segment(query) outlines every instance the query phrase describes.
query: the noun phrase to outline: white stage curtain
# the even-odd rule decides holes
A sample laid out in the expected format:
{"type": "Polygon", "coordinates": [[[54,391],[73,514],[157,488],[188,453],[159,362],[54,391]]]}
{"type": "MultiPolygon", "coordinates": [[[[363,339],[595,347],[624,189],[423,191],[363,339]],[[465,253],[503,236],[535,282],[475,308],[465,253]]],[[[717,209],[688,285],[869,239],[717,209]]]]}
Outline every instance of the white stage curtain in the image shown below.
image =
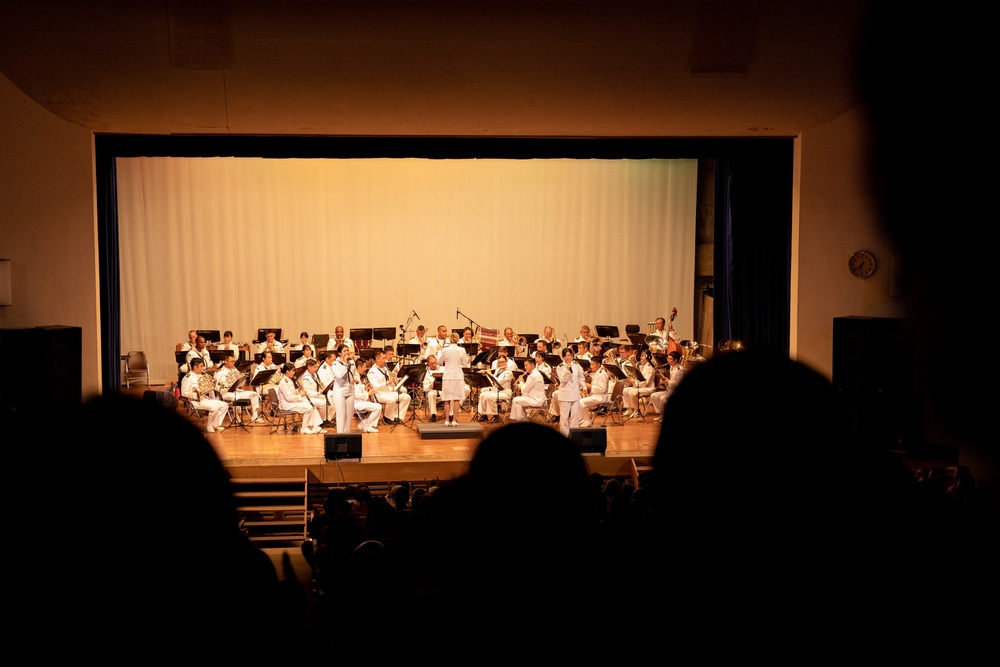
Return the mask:
{"type": "Polygon", "coordinates": [[[677,306],[676,328],[684,339],[692,332],[697,160],[518,160],[157,158],[118,159],[122,350],[144,349],[157,379],[175,379],[174,347],[190,329],[232,329],[237,343],[250,341],[260,327],[282,327],[282,336],[297,343],[299,331],[333,334],[334,328],[393,327],[397,333],[413,311],[411,330],[421,323],[433,331],[442,323],[450,329],[468,325],[457,309],[482,326],[535,335],[551,324],[560,338],[576,338],[581,324],[618,326],[624,338],[626,323],[642,326],[677,306]]]}

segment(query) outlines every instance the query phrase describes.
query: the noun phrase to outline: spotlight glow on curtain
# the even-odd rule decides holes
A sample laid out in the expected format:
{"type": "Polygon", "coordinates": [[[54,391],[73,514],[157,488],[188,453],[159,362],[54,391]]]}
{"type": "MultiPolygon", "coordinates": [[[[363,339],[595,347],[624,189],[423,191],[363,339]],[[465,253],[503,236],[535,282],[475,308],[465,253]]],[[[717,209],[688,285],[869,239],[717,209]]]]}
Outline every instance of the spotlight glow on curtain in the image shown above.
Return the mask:
{"type": "Polygon", "coordinates": [[[332,333],[335,327],[395,327],[396,333],[413,310],[419,317],[411,326],[460,328],[469,322],[454,315],[457,308],[481,325],[535,335],[551,324],[560,338],[575,338],[582,323],[618,325],[623,337],[626,323],[644,325],[676,305],[680,314],[675,324],[682,337],[691,337],[693,305],[697,160],[514,160],[155,158],[118,158],[122,349],[145,349],[155,379],[175,378],[174,347],[190,329],[232,329],[237,343],[251,340],[259,327],[283,327],[283,336],[297,342],[299,332],[332,333]]]}

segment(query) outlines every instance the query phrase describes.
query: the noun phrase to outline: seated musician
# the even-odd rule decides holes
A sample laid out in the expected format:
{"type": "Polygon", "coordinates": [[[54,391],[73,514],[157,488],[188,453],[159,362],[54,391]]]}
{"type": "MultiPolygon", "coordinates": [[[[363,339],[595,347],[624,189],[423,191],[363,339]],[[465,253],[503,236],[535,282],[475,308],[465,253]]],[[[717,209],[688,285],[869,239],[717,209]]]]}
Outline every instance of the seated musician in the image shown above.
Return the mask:
{"type": "Polygon", "coordinates": [[[251,422],[263,422],[259,412],[260,404],[260,397],[256,392],[240,388],[235,391],[228,390],[243,374],[235,366],[235,354],[228,351],[225,355],[222,368],[216,372],[215,377],[218,390],[221,394],[222,399],[231,404],[236,400],[249,400],[252,411],[251,422]]]}
{"type": "Polygon", "coordinates": [[[302,354],[298,357],[294,363],[295,368],[299,368],[306,365],[310,359],[316,360],[314,359],[312,347],[307,344],[302,346],[301,345],[302,354]]]}
{"type": "Polygon", "coordinates": [[[186,352],[194,348],[198,336],[196,330],[190,330],[188,333],[188,342],[178,345],[177,351],[182,351],[186,352]]]}
{"type": "Polygon", "coordinates": [[[668,368],[666,374],[657,386],[657,390],[652,393],[650,397],[650,402],[653,408],[658,414],[655,421],[661,422],[665,403],[677,385],[683,377],[684,373],[683,367],[680,363],[681,359],[681,354],[676,351],[672,351],[667,354],[668,368]]]}
{"type": "Polygon", "coordinates": [[[355,343],[350,339],[345,337],[345,331],[343,326],[339,325],[335,327],[335,331],[333,337],[333,342],[328,344],[329,348],[335,349],[341,345],[349,347],[353,352],[355,349],[355,343]]]}
{"type": "Polygon", "coordinates": [[[511,349],[510,356],[514,356],[514,349],[517,348],[517,340],[513,330],[510,326],[504,329],[504,337],[496,344],[501,347],[507,347],[511,349]]]}
{"type": "Polygon", "coordinates": [[[427,358],[428,352],[429,341],[426,334],[426,327],[422,324],[417,327],[415,336],[409,340],[409,344],[419,345],[419,359],[424,360],[427,358]]]}
{"type": "Polygon", "coordinates": [[[201,358],[204,362],[206,371],[211,371],[214,367],[209,350],[207,348],[204,336],[197,336],[194,347],[186,354],[186,364],[189,371],[191,367],[191,363],[194,358],[201,358]]]}
{"type": "Polygon", "coordinates": [[[544,327],[542,336],[534,341],[536,345],[540,341],[544,341],[546,345],[546,350],[551,350],[553,344],[559,341],[555,338],[554,329],[550,326],[544,327]]]}
{"type": "Polygon", "coordinates": [[[523,385],[520,391],[521,395],[514,397],[511,402],[510,420],[514,422],[523,421],[526,415],[526,407],[540,407],[544,402],[547,395],[543,378],[536,368],[535,359],[528,357],[525,361],[525,377],[523,385]]]}
{"type": "Polygon", "coordinates": [[[309,341],[309,334],[304,331],[300,333],[300,343],[295,345],[291,346],[290,350],[301,350],[308,345],[309,341]]]}
{"type": "Polygon", "coordinates": [[[427,350],[427,355],[435,354],[434,355],[439,357],[441,351],[448,343],[448,331],[446,325],[440,325],[437,329],[437,336],[428,341],[427,350]]]}
{"type": "Polygon", "coordinates": [[[595,336],[590,343],[590,352],[593,357],[601,357],[603,354],[603,341],[599,336],[595,336]]]}
{"type": "Polygon", "coordinates": [[[274,371],[279,369],[273,361],[273,356],[271,352],[264,352],[260,363],[255,367],[251,377],[252,381],[260,372],[266,372],[269,376],[273,376],[262,386],[258,386],[259,390],[262,394],[266,395],[268,389],[272,387],[276,387],[280,379],[280,377],[274,375],[274,371]]]}
{"type": "MultiPolygon", "coordinates": [[[[545,376],[552,380],[552,369],[549,363],[546,361],[547,353],[543,351],[539,350],[532,355],[535,360],[535,367],[543,376],[543,380],[545,376]]],[[[548,385],[550,382],[546,382],[548,385]]]]}
{"type": "Polygon", "coordinates": [[[511,385],[514,376],[513,369],[508,366],[508,359],[506,355],[506,348],[500,348],[498,358],[491,373],[500,386],[499,391],[495,386],[485,387],[479,391],[479,421],[498,421],[498,401],[505,401],[510,399],[512,394],[511,385]]]}
{"type": "Polygon", "coordinates": [[[494,360],[491,365],[491,370],[496,371],[497,367],[509,369],[512,373],[518,369],[517,364],[513,358],[514,348],[500,348],[497,359],[494,360]]]}
{"type": "Polygon", "coordinates": [[[540,352],[544,355],[548,353],[550,348],[551,344],[547,342],[542,339],[537,339],[534,343],[534,348],[532,352],[532,356],[540,352]]]}
{"type": "Polygon", "coordinates": [[[651,335],[657,336],[666,341],[668,338],[676,340],[676,334],[672,322],[668,324],[665,318],[661,317],[657,317],[655,320],[655,328],[651,335]]]}
{"type": "MultiPolygon", "coordinates": [[[[465,327],[463,330],[462,336],[459,342],[464,347],[470,345],[475,345],[479,342],[474,337],[473,330],[469,327],[465,327]]],[[[476,356],[478,347],[470,348],[474,351],[467,353],[467,360],[470,365],[476,356]]]]}
{"type": "Polygon", "coordinates": [[[317,425],[322,429],[330,422],[329,418],[330,414],[329,405],[326,395],[321,392],[323,385],[319,377],[319,361],[309,356],[305,364],[306,370],[299,379],[299,385],[302,391],[318,412],[321,418],[321,423],[317,425]]]}
{"type": "Polygon", "coordinates": [[[228,412],[228,406],[226,402],[216,397],[214,379],[205,372],[205,365],[202,358],[196,356],[190,360],[190,371],[185,375],[181,385],[181,394],[191,402],[192,407],[198,410],[208,410],[209,414],[206,431],[210,433],[222,432],[226,429],[221,425],[228,412]]]}
{"type": "Polygon", "coordinates": [[[397,370],[397,365],[400,363],[395,354],[395,348],[392,344],[384,346],[383,350],[386,355],[386,366],[390,371],[397,370]]]}
{"type": "Polygon", "coordinates": [[[358,358],[353,374],[355,382],[353,383],[354,393],[354,401],[353,408],[359,419],[361,430],[365,433],[378,433],[378,427],[383,407],[377,402],[372,400],[374,391],[369,388],[367,381],[362,383],[361,379],[367,371],[367,361],[363,358],[358,358]]]}
{"type": "Polygon", "coordinates": [[[401,387],[397,390],[393,387],[397,378],[395,372],[390,373],[386,366],[386,355],[384,350],[379,350],[376,354],[374,366],[368,371],[367,376],[376,398],[384,407],[384,418],[387,423],[401,423],[401,417],[404,418],[409,407],[411,399],[405,388],[401,387]]]}
{"type": "Polygon", "coordinates": [[[600,357],[591,357],[590,362],[591,381],[587,385],[587,396],[580,399],[581,419],[580,427],[588,428],[592,425],[593,415],[592,410],[598,406],[606,404],[610,401],[609,388],[609,373],[603,368],[600,357]]]}
{"type": "Polygon", "coordinates": [[[232,342],[233,336],[232,331],[226,330],[223,335],[223,341],[215,347],[220,351],[232,351],[236,356],[239,352],[239,346],[232,342]]]}
{"type": "Polygon", "coordinates": [[[318,370],[318,376],[320,383],[320,388],[327,387],[327,391],[326,396],[328,404],[327,411],[327,419],[321,424],[325,429],[334,426],[333,419],[336,412],[335,403],[333,399],[333,393],[335,376],[334,371],[334,364],[337,358],[336,352],[332,350],[327,350],[323,356],[323,360],[318,370]]]}
{"type": "Polygon", "coordinates": [[[572,341],[575,343],[584,342],[588,342],[592,339],[589,326],[585,324],[580,327],[579,335],[576,340],[572,341]]]}
{"type": "Polygon", "coordinates": [[[639,354],[639,359],[636,365],[636,369],[643,377],[642,381],[627,387],[623,390],[623,401],[626,411],[625,417],[639,417],[639,407],[638,402],[640,396],[649,396],[653,393],[655,380],[653,367],[649,359],[649,349],[643,349],[639,354]]]}
{"type": "Polygon", "coordinates": [[[258,353],[270,352],[275,353],[279,353],[284,351],[282,343],[276,339],[276,333],[273,331],[268,331],[265,335],[265,341],[261,342],[258,347],[258,353]]]}
{"type": "Polygon", "coordinates": [[[590,351],[589,342],[587,341],[581,341],[576,343],[576,359],[580,361],[589,360],[593,356],[590,351]]]}
{"type": "Polygon", "coordinates": [[[295,368],[292,363],[285,363],[282,369],[282,376],[278,384],[277,391],[280,410],[300,414],[302,418],[302,426],[299,433],[306,434],[317,434],[327,432],[320,427],[321,418],[317,409],[307,397],[296,387],[294,382],[295,368]]]}

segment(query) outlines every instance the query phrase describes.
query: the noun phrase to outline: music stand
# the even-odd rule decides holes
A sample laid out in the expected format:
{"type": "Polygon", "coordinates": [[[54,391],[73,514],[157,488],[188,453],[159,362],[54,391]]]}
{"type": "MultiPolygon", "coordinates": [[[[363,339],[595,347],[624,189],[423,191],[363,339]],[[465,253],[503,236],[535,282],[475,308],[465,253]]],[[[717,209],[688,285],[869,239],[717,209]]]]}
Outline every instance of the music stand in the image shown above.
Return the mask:
{"type": "Polygon", "coordinates": [[[219,343],[222,339],[220,332],[220,330],[196,330],[197,335],[205,338],[207,344],[219,343]]]}
{"type": "Polygon", "coordinates": [[[373,360],[377,354],[378,350],[374,348],[365,348],[358,350],[359,358],[369,361],[373,360]]]}
{"type": "Polygon", "coordinates": [[[301,349],[299,350],[292,350],[288,353],[290,362],[295,363],[299,357],[301,357],[303,353],[301,349]]]}
{"type": "Polygon", "coordinates": [[[240,399],[236,397],[236,394],[246,382],[247,376],[240,374],[230,387],[222,390],[222,394],[229,393],[233,393],[234,397],[232,406],[231,423],[249,433],[242,418],[243,409],[252,405],[250,399],[240,399]]]}
{"type": "Polygon", "coordinates": [[[472,417],[473,422],[477,422],[480,415],[478,411],[478,398],[481,390],[491,385],[490,381],[493,377],[491,373],[484,373],[471,368],[463,368],[464,381],[470,388],[470,400],[476,407],[472,417]]]}
{"type": "MultiPolygon", "coordinates": [[[[426,364],[417,364],[405,365],[401,367],[402,373],[397,373],[397,382],[393,385],[388,385],[398,394],[399,389],[405,385],[407,388],[407,394],[410,394],[412,384],[416,382],[418,387],[423,378],[426,370],[426,364]]],[[[411,414],[408,418],[400,419],[397,417],[398,423],[393,423],[390,429],[391,434],[397,426],[401,425],[412,430],[415,430],[411,423],[418,418],[412,402],[412,394],[410,409],[411,414]]]]}
{"type": "Polygon", "coordinates": [[[386,340],[395,340],[396,336],[396,327],[377,327],[373,329],[373,339],[380,339],[382,342],[382,347],[384,348],[386,340]]]}
{"type": "MultiPolygon", "coordinates": [[[[497,401],[496,399],[497,411],[496,420],[499,422],[504,420],[500,416],[502,412],[499,393],[503,391],[503,387],[491,371],[484,373],[475,373],[480,379],[474,380],[478,386],[479,392],[484,388],[493,388],[497,393],[497,401]]],[[[508,414],[510,404],[514,396],[514,385],[517,379],[517,372],[512,372],[511,387],[510,391],[511,395],[507,400],[508,406],[508,414]]],[[[478,410],[478,400],[477,405],[476,414],[479,415],[478,410]]]]}
{"type": "MultiPolygon", "coordinates": [[[[625,371],[633,381],[633,386],[637,386],[641,383],[645,381],[645,379],[642,374],[636,366],[630,364],[624,367],[625,371]]],[[[644,423],[645,421],[644,416],[641,411],[637,410],[638,416],[644,423]]],[[[633,417],[624,418],[624,423],[632,419],[633,417]]],[[[637,402],[639,398],[637,394],[637,402]]]]}
{"type": "Polygon", "coordinates": [[[597,335],[602,338],[619,338],[619,330],[617,326],[609,325],[596,325],[597,335]]]}
{"type": "Polygon", "coordinates": [[[472,356],[477,354],[479,350],[479,343],[459,343],[466,351],[467,356],[472,356]]]}
{"type": "Polygon", "coordinates": [[[401,343],[396,346],[397,357],[406,358],[415,358],[419,357],[420,348],[420,344],[401,343]]]}
{"type": "Polygon", "coordinates": [[[471,366],[478,366],[482,364],[488,368],[494,359],[498,356],[499,349],[496,345],[489,348],[485,348],[475,357],[471,363],[471,366]]]}
{"type": "Polygon", "coordinates": [[[355,349],[366,348],[370,346],[370,342],[373,338],[373,328],[353,328],[349,330],[349,337],[355,344],[355,349]],[[361,341],[367,341],[363,346],[361,341]]]}
{"type": "Polygon", "coordinates": [[[319,357],[319,352],[321,349],[325,351],[329,343],[330,335],[328,334],[314,334],[312,338],[313,346],[317,357],[319,357]]]}

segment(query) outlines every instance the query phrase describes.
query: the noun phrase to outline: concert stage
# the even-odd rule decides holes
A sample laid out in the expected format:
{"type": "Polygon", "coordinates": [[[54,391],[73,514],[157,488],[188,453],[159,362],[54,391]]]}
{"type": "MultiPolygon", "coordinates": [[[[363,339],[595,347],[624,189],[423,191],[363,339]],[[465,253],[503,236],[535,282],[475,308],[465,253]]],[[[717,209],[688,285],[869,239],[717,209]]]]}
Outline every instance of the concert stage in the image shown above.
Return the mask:
{"type": "MultiPolygon", "coordinates": [[[[361,459],[325,460],[324,435],[300,435],[280,430],[272,436],[269,424],[229,429],[222,433],[205,434],[233,478],[284,478],[301,476],[306,468],[320,483],[348,483],[453,479],[465,472],[479,442],[502,425],[461,422],[459,427],[446,427],[441,423],[416,423],[413,427],[381,425],[378,433],[361,435],[361,459]]],[[[616,426],[609,419],[606,429],[607,448],[605,455],[583,453],[588,469],[606,476],[630,474],[633,458],[639,466],[650,466],[660,426],[649,418],[646,423],[636,420],[616,426]]],[[[522,443],[525,474],[532,474],[531,442],[522,443]]]]}

